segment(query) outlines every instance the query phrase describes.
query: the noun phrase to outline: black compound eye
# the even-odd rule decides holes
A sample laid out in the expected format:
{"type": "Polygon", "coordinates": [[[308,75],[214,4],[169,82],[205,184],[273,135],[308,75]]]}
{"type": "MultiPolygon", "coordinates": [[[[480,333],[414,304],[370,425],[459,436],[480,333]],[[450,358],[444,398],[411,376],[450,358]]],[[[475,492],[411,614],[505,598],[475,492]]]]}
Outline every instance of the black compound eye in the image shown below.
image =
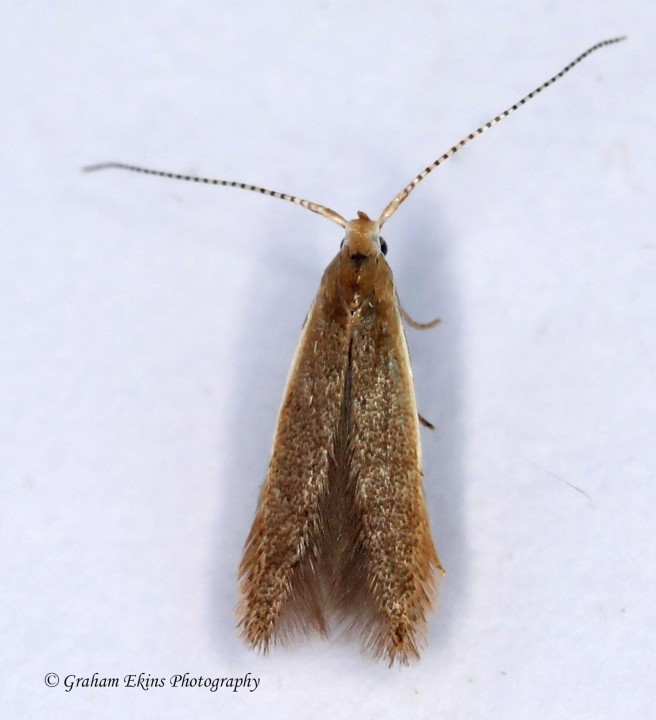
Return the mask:
{"type": "Polygon", "coordinates": [[[381,237],[380,240],[380,245],[382,254],[386,256],[388,249],[386,241],[381,237]]]}

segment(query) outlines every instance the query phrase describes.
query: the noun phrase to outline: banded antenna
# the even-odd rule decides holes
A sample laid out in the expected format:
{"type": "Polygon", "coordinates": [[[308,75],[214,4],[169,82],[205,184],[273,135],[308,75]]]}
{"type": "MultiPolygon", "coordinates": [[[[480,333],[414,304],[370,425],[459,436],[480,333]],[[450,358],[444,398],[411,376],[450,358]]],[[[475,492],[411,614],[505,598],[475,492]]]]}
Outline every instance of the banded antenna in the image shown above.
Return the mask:
{"type": "MultiPolygon", "coordinates": [[[[381,227],[388,220],[423,179],[454,155],[467,144],[504,119],[562,77],[583,60],[598,49],[625,40],[627,36],[621,36],[596,43],[565,66],[562,70],[495,117],[459,141],[411,180],[403,189],[386,207],[381,214],[377,224],[381,227]]],[[[241,182],[209,178],[157,170],[119,162],[106,162],[83,167],[84,173],[107,169],[118,169],[161,177],[205,184],[237,188],[251,191],[290,202],[305,208],[322,216],[345,228],[349,223],[336,212],[322,205],[288,194],[241,182]]]]}
{"type": "Polygon", "coordinates": [[[106,162],[82,167],[83,172],[93,172],[106,169],[119,169],[161,177],[205,184],[237,188],[251,191],[288,201],[312,211],[335,222],[345,228],[348,223],[344,218],[334,211],[322,205],[288,194],[241,182],[209,178],[157,170],[119,162],[106,162]]]}
{"type": "Polygon", "coordinates": [[[598,49],[625,40],[626,35],[602,41],[594,45],[573,60],[559,72],[498,115],[466,136],[418,174],[388,205],[382,213],[378,221],[380,228],[398,208],[421,181],[434,170],[445,162],[471,141],[507,117],[538,94],[561,78],[579,63],[598,49]]]}

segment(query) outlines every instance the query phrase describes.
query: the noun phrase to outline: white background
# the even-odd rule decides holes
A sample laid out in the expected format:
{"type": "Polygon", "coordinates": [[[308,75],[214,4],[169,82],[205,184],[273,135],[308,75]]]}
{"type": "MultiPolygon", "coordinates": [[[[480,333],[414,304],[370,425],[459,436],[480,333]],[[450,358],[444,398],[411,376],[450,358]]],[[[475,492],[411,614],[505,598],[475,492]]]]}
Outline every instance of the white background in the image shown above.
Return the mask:
{"type": "Polygon", "coordinates": [[[645,718],[654,702],[656,615],[655,377],[656,255],[653,226],[655,149],[654,4],[645,0],[398,2],[59,2],[6,3],[0,35],[2,86],[0,309],[1,705],[7,718],[49,718],[372,717],[509,718],[645,718]],[[420,664],[391,670],[362,656],[354,643],[315,641],[258,658],[243,646],[234,629],[237,566],[264,473],[289,361],[323,269],[337,250],[343,231],[321,218],[288,204],[238,191],[203,187],[113,172],[85,176],[78,169],[89,162],[117,160],[256,183],[326,204],[349,218],[361,209],[375,216],[414,174],[463,136],[540,83],[597,40],[627,33],[630,41],[596,53],[558,84],[466,149],[428,179],[384,228],[402,303],[419,321],[441,315],[444,325],[428,333],[409,332],[420,411],[438,426],[424,435],[426,488],[437,546],[448,573],[420,664]],[[65,675],[110,677],[142,672],[166,679],[176,672],[211,677],[254,675],[261,680],[256,693],[191,689],[80,689],[64,693],[65,675]],[[62,685],[46,688],[47,672],[59,673],[62,685]]]}

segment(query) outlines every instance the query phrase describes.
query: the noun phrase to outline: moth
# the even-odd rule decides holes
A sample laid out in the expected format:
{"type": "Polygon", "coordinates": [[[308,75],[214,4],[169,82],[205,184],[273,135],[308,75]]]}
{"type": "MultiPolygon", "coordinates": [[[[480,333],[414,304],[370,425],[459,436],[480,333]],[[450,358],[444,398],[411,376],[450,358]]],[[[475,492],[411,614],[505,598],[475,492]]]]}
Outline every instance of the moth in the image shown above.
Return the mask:
{"type": "Polygon", "coordinates": [[[116,168],[169,178],[245,189],[292,202],[333,221],[346,231],[339,252],[325,271],[315,299],[306,318],[289,374],[276,429],[271,458],[240,566],[239,631],[250,646],[265,652],[275,643],[314,632],[326,637],[334,623],[345,626],[358,634],[364,649],[391,664],[416,661],[426,632],[427,616],[435,601],[438,577],[444,573],[433,542],[423,484],[420,423],[428,424],[417,412],[411,368],[403,321],[421,329],[437,324],[413,322],[399,304],[381,228],[423,179],[462,148],[567,73],[593,51],[624,39],[620,37],[598,42],[533,91],[457,143],[416,176],[373,221],[362,211],[350,222],[331,209],[294,196],[243,183],[178,174],[114,162],[88,166],[85,171],[116,168]]]}

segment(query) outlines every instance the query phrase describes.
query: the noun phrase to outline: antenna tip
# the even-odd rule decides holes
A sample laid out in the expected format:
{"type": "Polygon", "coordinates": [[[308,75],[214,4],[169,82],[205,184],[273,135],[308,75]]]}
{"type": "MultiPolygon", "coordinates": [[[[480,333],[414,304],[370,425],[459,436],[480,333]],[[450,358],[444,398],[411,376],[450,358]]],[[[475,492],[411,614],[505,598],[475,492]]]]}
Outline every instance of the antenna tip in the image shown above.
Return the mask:
{"type": "Polygon", "coordinates": [[[100,163],[83,166],[81,169],[82,172],[93,172],[104,169],[120,167],[119,163],[111,162],[107,162],[103,163],[100,163]]]}

